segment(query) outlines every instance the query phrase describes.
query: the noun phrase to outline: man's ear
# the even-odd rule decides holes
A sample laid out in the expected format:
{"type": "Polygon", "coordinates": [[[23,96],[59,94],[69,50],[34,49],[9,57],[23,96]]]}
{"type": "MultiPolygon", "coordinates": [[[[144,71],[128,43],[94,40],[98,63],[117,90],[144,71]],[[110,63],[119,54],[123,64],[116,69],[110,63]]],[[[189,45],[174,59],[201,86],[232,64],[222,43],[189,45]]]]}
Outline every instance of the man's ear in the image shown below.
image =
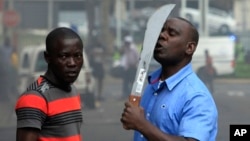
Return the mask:
{"type": "Polygon", "coordinates": [[[50,56],[48,52],[46,51],[44,51],[44,57],[47,63],[49,64],[50,60],[50,56]]]}
{"type": "Polygon", "coordinates": [[[188,42],[187,44],[186,53],[189,55],[191,55],[195,52],[197,45],[195,42],[188,42]]]}

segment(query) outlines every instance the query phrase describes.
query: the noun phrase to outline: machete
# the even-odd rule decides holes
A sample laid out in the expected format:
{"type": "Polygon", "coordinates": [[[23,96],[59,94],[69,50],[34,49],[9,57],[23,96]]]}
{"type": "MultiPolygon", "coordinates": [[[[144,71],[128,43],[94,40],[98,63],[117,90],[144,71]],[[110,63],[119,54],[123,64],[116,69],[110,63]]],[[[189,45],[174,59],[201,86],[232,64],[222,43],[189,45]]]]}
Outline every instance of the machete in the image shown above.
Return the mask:
{"type": "Polygon", "coordinates": [[[129,97],[129,101],[135,106],[139,106],[140,101],[142,94],[143,87],[145,82],[145,78],[146,78],[150,62],[152,58],[153,52],[157,41],[163,26],[166,20],[171,12],[175,6],[175,4],[169,4],[162,6],[153,13],[148,20],[146,30],[144,35],[144,39],[142,49],[140,55],[139,63],[137,69],[135,79],[133,83],[132,89],[131,93],[129,97]]]}

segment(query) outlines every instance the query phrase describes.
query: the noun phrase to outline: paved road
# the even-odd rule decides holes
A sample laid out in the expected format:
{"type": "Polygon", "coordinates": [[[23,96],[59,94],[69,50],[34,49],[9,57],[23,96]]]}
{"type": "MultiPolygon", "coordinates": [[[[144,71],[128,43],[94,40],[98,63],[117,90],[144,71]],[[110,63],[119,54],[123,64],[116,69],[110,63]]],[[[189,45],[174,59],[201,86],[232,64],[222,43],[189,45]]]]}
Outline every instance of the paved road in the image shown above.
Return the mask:
{"type": "MultiPolygon", "coordinates": [[[[123,129],[120,123],[120,117],[123,107],[124,100],[118,100],[121,94],[121,81],[107,77],[104,89],[104,94],[106,98],[105,102],[98,103],[99,107],[97,109],[93,110],[85,108],[83,112],[84,120],[83,129],[82,129],[84,136],[84,141],[127,141],[132,140],[132,131],[127,131],[123,129]]],[[[250,124],[250,114],[249,110],[250,104],[249,84],[250,84],[249,80],[225,80],[221,79],[216,81],[214,97],[218,107],[219,113],[219,130],[218,137],[217,141],[229,141],[229,124],[250,124]]],[[[12,105],[6,102],[4,105],[2,101],[0,108],[0,141],[15,141],[15,115],[10,111],[14,108],[9,106],[12,105]]]]}

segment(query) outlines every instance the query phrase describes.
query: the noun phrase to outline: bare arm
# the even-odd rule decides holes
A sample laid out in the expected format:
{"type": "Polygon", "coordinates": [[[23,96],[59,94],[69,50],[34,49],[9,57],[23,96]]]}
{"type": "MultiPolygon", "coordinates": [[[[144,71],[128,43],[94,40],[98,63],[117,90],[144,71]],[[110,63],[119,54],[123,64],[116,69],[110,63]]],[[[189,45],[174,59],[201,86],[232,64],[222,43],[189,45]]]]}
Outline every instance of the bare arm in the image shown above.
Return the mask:
{"type": "Polygon", "coordinates": [[[155,140],[162,141],[197,141],[196,139],[170,135],[163,132],[155,126],[150,123],[149,121],[145,119],[144,114],[144,110],[140,107],[134,106],[129,102],[127,102],[126,101],[124,110],[122,114],[121,121],[123,124],[124,129],[129,130],[131,129],[136,130],[143,134],[145,138],[147,138],[148,141],[157,141],[155,140]]]}
{"type": "Polygon", "coordinates": [[[39,129],[31,128],[18,128],[17,130],[16,137],[16,141],[37,141],[38,139],[39,131],[40,133],[39,129]]]}

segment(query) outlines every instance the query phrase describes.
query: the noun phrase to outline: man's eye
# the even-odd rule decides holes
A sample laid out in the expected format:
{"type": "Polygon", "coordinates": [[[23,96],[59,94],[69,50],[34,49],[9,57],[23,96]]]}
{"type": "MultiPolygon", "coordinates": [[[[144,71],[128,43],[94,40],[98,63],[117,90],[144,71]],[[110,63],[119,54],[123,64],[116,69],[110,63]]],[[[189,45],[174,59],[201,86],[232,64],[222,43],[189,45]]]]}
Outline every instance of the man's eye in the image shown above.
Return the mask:
{"type": "Polygon", "coordinates": [[[176,32],[173,30],[169,30],[169,35],[172,36],[176,35],[176,32]]]}
{"type": "Polygon", "coordinates": [[[67,57],[66,55],[60,55],[59,58],[64,59],[68,58],[67,57]]]}
{"type": "Polygon", "coordinates": [[[83,57],[82,54],[78,54],[74,57],[78,58],[82,58],[83,57]]]}

